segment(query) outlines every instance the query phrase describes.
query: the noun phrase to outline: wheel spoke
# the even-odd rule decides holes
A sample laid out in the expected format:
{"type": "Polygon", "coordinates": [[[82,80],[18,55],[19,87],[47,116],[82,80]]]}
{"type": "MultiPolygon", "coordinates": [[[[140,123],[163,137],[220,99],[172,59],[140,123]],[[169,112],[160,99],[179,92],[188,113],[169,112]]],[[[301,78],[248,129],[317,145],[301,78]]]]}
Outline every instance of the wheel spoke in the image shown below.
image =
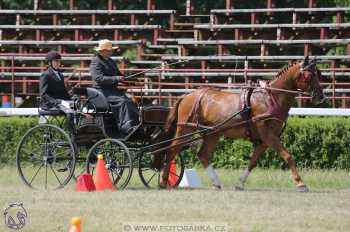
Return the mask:
{"type": "Polygon", "coordinates": [[[160,186],[160,172],[158,172],[158,186],[160,186]]]}
{"type": "Polygon", "coordinates": [[[117,168],[130,168],[130,165],[124,164],[126,165],[118,165],[117,168]]]}
{"type": "MultiPolygon", "coordinates": [[[[157,173],[155,172],[152,176],[147,183],[148,185],[157,173]]],[[[159,181],[159,175],[158,177],[158,183],[159,181]]]]}
{"type": "Polygon", "coordinates": [[[44,165],[43,162],[36,172],[32,178],[29,184],[31,185],[37,175],[40,170],[44,165]]]}
{"type": "Polygon", "coordinates": [[[27,153],[25,154],[29,155],[30,158],[33,159],[41,161],[42,159],[40,155],[33,153],[27,153]]]}
{"type": "Polygon", "coordinates": [[[28,158],[22,157],[21,160],[25,159],[23,160],[26,160],[27,159],[32,161],[36,163],[38,163],[42,162],[42,159],[40,155],[33,153],[34,152],[28,153],[27,151],[23,151],[23,153],[24,153],[28,156],[29,156],[28,158]]]}
{"type": "MultiPolygon", "coordinates": [[[[123,178],[122,177],[117,171],[116,174],[119,178],[123,178]]],[[[113,174],[113,171],[112,172],[113,174]]]]}
{"type": "Polygon", "coordinates": [[[27,161],[31,161],[33,164],[39,164],[43,162],[43,160],[34,156],[30,156],[32,157],[28,157],[28,159],[24,159],[22,156],[21,160],[27,161]]]}
{"type": "Polygon", "coordinates": [[[111,172],[113,183],[115,180],[114,175],[112,170],[111,172]]]}
{"type": "Polygon", "coordinates": [[[21,151],[29,155],[33,154],[38,156],[39,157],[41,156],[37,154],[35,153],[37,152],[41,152],[41,150],[37,149],[36,149],[32,151],[28,151],[27,149],[23,148],[22,147],[21,151]]]}
{"type": "Polygon", "coordinates": [[[47,167],[47,163],[45,166],[45,189],[47,189],[47,170],[48,172],[47,167]]]}
{"type": "Polygon", "coordinates": [[[151,171],[153,170],[154,172],[154,169],[150,168],[143,168],[142,170],[143,172],[146,171],[152,170],[151,171]]]}
{"type": "MultiPolygon", "coordinates": [[[[118,177],[114,179],[113,180],[113,185],[115,185],[120,182],[123,183],[121,180],[123,180],[123,175],[122,177],[119,173],[115,173],[118,177]]],[[[113,177],[113,174],[112,175],[113,177]]]]}
{"type": "Polygon", "coordinates": [[[59,179],[56,173],[52,167],[52,165],[50,165],[50,168],[57,180],[60,184],[61,187],[62,185],[62,184],[59,179]]]}
{"type": "MultiPolygon", "coordinates": [[[[42,145],[42,141],[39,141],[35,135],[34,137],[34,141],[35,139],[36,143],[40,145],[41,143],[42,145]]],[[[42,137],[43,139],[43,135],[41,135],[42,137]]]]}
{"type": "Polygon", "coordinates": [[[67,150],[69,149],[66,150],[58,153],[54,153],[54,154],[56,157],[56,158],[62,155],[69,155],[71,153],[71,149],[67,150]]]}

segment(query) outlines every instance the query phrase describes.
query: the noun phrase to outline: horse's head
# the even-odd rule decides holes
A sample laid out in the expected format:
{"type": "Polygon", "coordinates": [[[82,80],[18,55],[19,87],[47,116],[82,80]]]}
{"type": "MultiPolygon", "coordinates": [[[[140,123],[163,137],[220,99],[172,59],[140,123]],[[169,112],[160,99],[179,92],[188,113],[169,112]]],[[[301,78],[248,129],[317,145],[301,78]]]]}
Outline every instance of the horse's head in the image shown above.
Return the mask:
{"type": "Polygon", "coordinates": [[[319,69],[318,69],[316,65],[316,61],[314,59],[310,61],[309,60],[308,55],[300,64],[299,62],[300,71],[296,81],[297,88],[302,91],[309,92],[312,98],[312,103],[314,104],[318,104],[324,101],[325,97],[323,93],[323,90],[320,84],[321,73],[319,69]]]}

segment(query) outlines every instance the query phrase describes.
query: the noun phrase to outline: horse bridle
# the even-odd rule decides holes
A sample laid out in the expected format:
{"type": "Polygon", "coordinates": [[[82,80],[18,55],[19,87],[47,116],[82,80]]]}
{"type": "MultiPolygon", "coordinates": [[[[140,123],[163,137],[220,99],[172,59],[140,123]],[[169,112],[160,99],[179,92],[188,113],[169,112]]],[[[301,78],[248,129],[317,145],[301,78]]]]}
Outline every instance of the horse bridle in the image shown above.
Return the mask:
{"type": "MultiPolygon", "coordinates": [[[[316,63],[313,61],[311,61],[308,65],[304,67],[303,64],[301,65],[300,69],[300,73],[302,81],[307,83],[311,81],[311,78],[316,75],[316,72],[315,67],[316,63]],[[304,72],[307,71],[308,71],[312,73],[312,77],[309,76],[305,76],[304,72]]],[[[315,96],[315,91],[313,90],[309,92],[307,92],[300,90],[290,90],[279,88],[270,87],[268,84],[265,86],[261,86],[259,87],[258,88],[272,90],[281,92],[285,92],[295,94],[308,96],[313,97],[315,96]]],[[[247,87],[250,88],[257,88],[257,87],[247,87]]]]}
{"type": "Polygon", "coordinates": [[[311,81],[311,78],[316,75],[316,71],[315,69],[316,63],[313,61],[311,61],[308,65],[304,67],[304,64],[301,65],[300,70],[301,78],[304,83],[307,83],[311,81]],[[308,71],[312,73],[312,77],[309,76],[305,76],[305,71],[308,71]]]}
{"type": "MultiPolygon", "coordinates": [[[[308,65],[304,67],[303,63],[300,68],[300,71],[302,82],[306,83],[310,86],[311,83],[310,83],[313,77],[317,76],[316,63],[313,59],[308,65]],[[308,76],[305,75],[305,71],[311,72],[312,75],[308,76]]],[[[314,89],[310,90],[312,91],[305,92],[303,93],[308,93],[305,95],[311,96],[309,97],[314,98],[316,94],[314,89]]]]}

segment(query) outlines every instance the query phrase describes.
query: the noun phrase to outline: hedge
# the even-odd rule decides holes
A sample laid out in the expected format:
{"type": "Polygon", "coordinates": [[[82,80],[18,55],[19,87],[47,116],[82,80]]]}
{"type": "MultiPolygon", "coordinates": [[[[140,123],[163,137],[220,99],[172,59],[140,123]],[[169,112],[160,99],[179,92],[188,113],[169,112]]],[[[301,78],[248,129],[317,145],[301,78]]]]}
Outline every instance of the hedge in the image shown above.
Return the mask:
{"type": "MultiPolygon", "coordinates": [[[[348,169],[350,166],[350,120],[344,117],[307,117],[303,118],[297,117],[291,117],[288,121],[287,126],[282,136],[283,143],[290,152],[296,162],[298,167],[309,168],[336,169],[348,169]]],[[[29,128],[37,124],[38,119],[29,117],[18,117],[6,118],[0,118],[0,164],[15,164],[15,157],[16,147],[20,139],[29,128]]],[[[248,164],[253,148],[250,142],[239,140],[234,141],[226,139],[221,139],[217,146],[215,151],[211,158],[216,167],[227,168],[241,168],[248,164]]],[[[286,168],[287,166],[277,153],[268,150],[264,156],[259,162],[260,167],[286,168]]],[[[184,152],[184,156],[187,167],[195,166],[200,164],[193,148],[184,152]]]]}
{"type": "Polygon", "coordinates": [[[32,127],[38,123],[38,118],[30,117],[0,117],[0,164],[11,163],[15,164],[16,154],[16,148],[21,138],[28,129],[32,127]]]}

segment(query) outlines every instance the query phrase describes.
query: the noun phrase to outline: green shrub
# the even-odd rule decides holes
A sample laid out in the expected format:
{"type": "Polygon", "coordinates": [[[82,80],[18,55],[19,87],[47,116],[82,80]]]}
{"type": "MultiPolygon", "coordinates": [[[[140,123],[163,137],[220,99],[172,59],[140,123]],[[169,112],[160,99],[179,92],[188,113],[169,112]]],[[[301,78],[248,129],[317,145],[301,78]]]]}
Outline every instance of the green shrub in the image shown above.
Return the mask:
{"type": "Polygon", "coordinates": [[[9,163],[15,163],[15,157],[17,145],[19,143],[20,139],[28,129],[32,127],[38,123],[38,118],[28,117],[29,118],[21,117],[0,117],[0,164],[9,163]]]}
{"type": "MultiPolygon", "coordinates": [[[[285,130],[282,135],[282,141],[284,145],[290,153],[295,161],[298,167],[309,168],[336,169],[350,169],[350,119],[343,117],[290,117],[285,130]]],[[[217,146],[215,151],[211,158],[216,167],[227,168],[237,168],[247,166],[253,151],[253,146],[249,141],[238,140],[234,141],[226,139],[221,139],[217,146]]],[[[268,167],[279,168],[287,168],[288,166],[276,152],[269,149],[258,163],[259,167],[270,168],[268,167]]],[[[200,165],[198,159],[194,157],[186,159],[186,165],[200,165]]]]}
{"type": "MultiPolygon", "coordinates": [[[[336,169],[349,169],[350,165],[350,120],[345,117],[291,117],[288,121],[287,126],[282,135],[282,142],[293,157],[298,167],[309,168],[336,169]]],[[[29,128],[37,124],[38,119],[29,117],[20,117],[6,118],[4,117],[0,119],[0,163],[3,164],[9,163],[14,164],[16,147],[20,139],[29,128]]],[[[211,158],[216,167],[227,168],[238,168],[246,166],[249,162],[253,148],[252,144],[248,141],[238,140],[235,141],[222,138],[218,144],[211,158]]],[[[270,167],[279,168],[287,168],[287,164],[274,152],[269,149],[259,162],[259,166],[266,168],[270,167]]],[[[183,156],[187,167],[201,165],[196,155],[199,147],[193,147],[183,152],[183,156]]]]}

